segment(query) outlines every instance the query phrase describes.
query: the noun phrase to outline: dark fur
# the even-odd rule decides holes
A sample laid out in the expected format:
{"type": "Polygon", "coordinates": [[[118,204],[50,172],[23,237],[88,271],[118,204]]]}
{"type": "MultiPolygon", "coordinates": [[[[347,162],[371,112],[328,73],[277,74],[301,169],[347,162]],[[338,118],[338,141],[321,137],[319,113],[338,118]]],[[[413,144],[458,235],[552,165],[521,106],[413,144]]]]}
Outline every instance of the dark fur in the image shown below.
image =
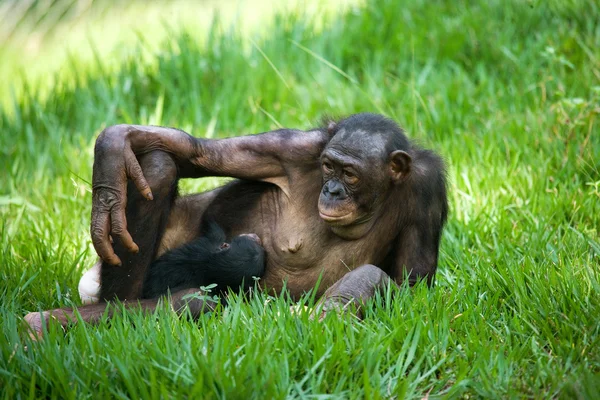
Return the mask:
{"type": "Polygon", "coordinates": [[[181,247],[169,251],[150,264],[148,269],[143,288],[143,298],[155,298],[165,294],[169,291],[176,292],[183,289],[196,288],[213,284],[217,284],[217,292],[221,293],[230,288],[236,290],[242,286],[245,291],[254,285],[254,277],[263,276],[265,264],[265,251],[256,241],[244,236],[237,236],[231,242],[228,248],[222,249],[222,244],[226,242],[226,236],[222,229],[215,223],[210,223],[205,235],[181,247]]]}
{"type": "Polygon", "coordinates": [[[352,115],[342,119],[338,122],[327,128],[332,138],[336,133],[342,129],[355,130],[360,130],[369,135],[383,134],[387,137],[388,141],[387,153],[383,155],[384,157],[392,151],[397,150],[409,151],[412,147],[410,142],[404,133],[403,129],[399,127],[395,121],[377,114],[367,113],[361,113],[352,115]]]}

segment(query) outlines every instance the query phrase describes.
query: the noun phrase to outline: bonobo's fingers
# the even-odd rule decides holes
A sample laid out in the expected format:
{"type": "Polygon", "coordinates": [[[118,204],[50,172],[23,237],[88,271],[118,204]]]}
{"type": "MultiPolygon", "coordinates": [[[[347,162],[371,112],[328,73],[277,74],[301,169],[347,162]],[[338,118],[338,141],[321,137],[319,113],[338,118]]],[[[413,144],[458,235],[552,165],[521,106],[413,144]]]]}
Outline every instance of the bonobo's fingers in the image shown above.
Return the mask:
{"type": "Polygon", "coordinates": [[[112,246],[111,241],[109,238],[110,224],[110,215],[107,211],[101,212],[98,210],[94,210],[94,204],[92,210],[91,235],[94,248],[101,259],[112,265],[121,265],[121,260],[115,253],[112,246]]]}
{"type": "Polygon", "coordinates": [[[337,314],[338,316],[347,315],[354,317],[359,320],[363,320],[362,303],[359,299],[344,299],[340,298],[338,299],[329,299],[325,303],[317,305],[311,314],[311,319],[317,318],[321,323],[328,314],[337,314]]]}
{"type": "Polygon", "coordinates": [[[129,142],[128,137],[131,130],[129,126],[119,125],[105,129],[99,136],[96,142],[92,184],[93,193],[91,235],[94,246],[101,259],[113,265],[120,265],[121,261],[116,255],[110,243],[109,235],[117,236],[128,251],[136,252],[140,250],[133,241],[127,230],[125,207],[127,200],[127,182],[129,177],[140,191],[148,200],[153,198],[148,184],[143,175],[142,171],[129,142]]]}
{"type": "MultiPolygon", "coordinates": [[[[111,230],[112,234],[118,237],[123,245],[130,251],[135,253],[139,252],[139,248],[133,240],[127,229],[127,224],[125,210],[123,209],[117,209],[116,207],[111,210],[111,230]]],[[[110,238],[109,236],[109,242],[111,242],[110,238]]]]}
{"type": "Polygon", "coordinates": [[[153,195],[151,191],[150,187],[145,178],[142,170],[137,159],[130,146],[129,141],[126,141],[125,152],[125,164],[127,176],[133,181],[135,185],[138,190],[145,198],[149,200],[153,200],[153,195]]]}

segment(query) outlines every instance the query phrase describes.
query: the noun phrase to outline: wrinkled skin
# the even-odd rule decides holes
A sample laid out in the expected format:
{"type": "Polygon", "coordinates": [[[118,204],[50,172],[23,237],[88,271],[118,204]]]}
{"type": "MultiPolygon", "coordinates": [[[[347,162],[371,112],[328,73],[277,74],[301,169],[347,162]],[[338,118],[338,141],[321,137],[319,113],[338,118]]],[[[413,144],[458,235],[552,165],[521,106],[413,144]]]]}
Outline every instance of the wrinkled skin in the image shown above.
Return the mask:
{"type": "MultiPolygon", "coordinates": [[[[446,182],[443,163],[436,154],[413,145],[393,121],[374,114],[357,114],[325,127],[306,131],[282,129],[257,135],[211,140],[193,137],[182,131],[170,128],[120,125],[105,129],[97,139],[95,150],[91,236],[95,248],[102,261],[100,298],[106,300],[117,298],[131,305],[141,296],[143,279],[148,265],[165,251],[189,242],[199,235],[208,219],[216,221],[230,237],[250,232],[256,233],[261,240],[267,256],[265,273],[260,282],[260,289],[278,292],[286,285],[291,297],[297,298],[314,287],[318,279],[323,276],[317,291],[323,311],[344,309],[351,303],[360,314],[360,305],[382,286],[401,283],[406,276],[411,284],[420,279],[432,282],[436,271],[440,238],[447,214],[446,182]],[[176,198],[178,179],[227,175],[239,179],[211,192],[176,198]]],[[[105,309],[100,304],[78,308],[83,320],[96,321],[105,309]]],[[[72,309],[45,312],[64,325],[72,321],[72,309]]],[[[142,309],[152,309],[158,300],[143,300],[142,309]]],[[[197,314],[214,307],[197,305],[191,307],[197,314]]]]}

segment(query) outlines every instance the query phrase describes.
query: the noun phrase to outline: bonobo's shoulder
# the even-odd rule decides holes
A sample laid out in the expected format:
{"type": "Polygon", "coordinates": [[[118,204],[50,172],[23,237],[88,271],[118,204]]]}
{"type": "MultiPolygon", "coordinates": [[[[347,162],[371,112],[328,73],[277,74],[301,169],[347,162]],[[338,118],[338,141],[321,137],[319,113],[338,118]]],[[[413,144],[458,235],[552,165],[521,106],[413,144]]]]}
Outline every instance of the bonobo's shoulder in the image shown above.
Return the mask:
{"type": "Polygon", "coordinates": [[[412,153],[413,161],[418,169],[416,172],[420,172],[423,174],[436,174],[441,172],[445,174],[445,163],[443,159],[439,154],[432,150],[422,148],[417,146],[413,146],[412,153]]]}
{"type": "Polygon", "coordinates": [[[443,159],[439,154],[432,150],[424,149],[414,145],[411,152],[412,160],[411,180],[413,184],[423,188],[427,187],[432,188],[436,187],[444,191],[447,184],[445,163],[443,159]]]}
{"type": "Polygon", "coordinates": [[[409,187],[415,199],[417,199],[421,209],[426,210],[429,206],[440,207],[442,218],[445,222],[448,207],[447,196],[447,180],[445,164],[441,156],[431,150],[418,148],[413,150],[413,159],[409,181],[409,187]]]}

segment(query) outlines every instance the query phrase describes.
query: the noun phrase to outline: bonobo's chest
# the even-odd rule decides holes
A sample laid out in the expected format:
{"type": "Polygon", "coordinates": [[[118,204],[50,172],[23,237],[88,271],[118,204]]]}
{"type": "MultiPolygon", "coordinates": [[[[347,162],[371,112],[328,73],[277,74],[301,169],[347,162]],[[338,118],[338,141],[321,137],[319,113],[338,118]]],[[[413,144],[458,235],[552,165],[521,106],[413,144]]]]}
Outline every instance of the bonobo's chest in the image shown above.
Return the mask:
{"type": "MultiPolygon", "coordinates": [[[[281,194],[277,202],[277,212],[264,217],[262,221],[268,221],[268,226],[263,227],[263,241],[267,254],[267,266],[263,281],[268,287],[279,291],[285,280],[293,297],[298,297],[303,293],[313,288],[319,278],[321,282],[319,289],[320,293],[337,281],[346,273],[364,264],[380,264],[390,250],[390,246],[367,235],[357,240],[344,240],[333,234],[328,226],[319,217],[317,207],[318,194],[307,194],[302,203],[295,202],[281,194]]],[[[263,210],[274,210],[270,207],[263,207],[263,210]]]]}
{"type": "Polygon", "coordinates": [[[302,193],[286,194],[274,185],[238,181],[223,189],[211,206],[209,214],[216,217],[219,224],[229,229],[232,236],[244,233],[256,233],[261,239],[267,255],[267,263],[264,275],[261,280],[262,285],[279,292],[286,282],[291,295],[295,298],[312,289],[320,278],[319,294],[321,293],[348,272],[364,264],[374,264],[379,266],[390,252],[391,241],[375,229],[371,232],[357,240],[345,240],[335,235],[320,217],[317,209],[320,190],[319,176],[306,180],[313,183],[302,185],[302,193]],[[240,197],[238,193],[245,193],[245,197],[240,197]]]}

